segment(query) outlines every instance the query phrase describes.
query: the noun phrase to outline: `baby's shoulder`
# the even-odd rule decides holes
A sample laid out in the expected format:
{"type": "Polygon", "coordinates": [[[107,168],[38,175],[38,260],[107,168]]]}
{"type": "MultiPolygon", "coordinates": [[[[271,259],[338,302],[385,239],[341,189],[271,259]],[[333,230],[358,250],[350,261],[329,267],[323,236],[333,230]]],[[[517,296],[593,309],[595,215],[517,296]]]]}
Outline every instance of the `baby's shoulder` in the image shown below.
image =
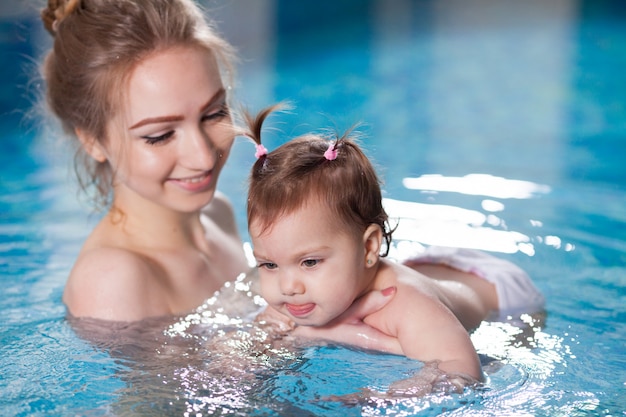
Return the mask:
{"type": "MultiPolygon", "coordinates": [[[[392,267],[393,275],[393,281],[391,281],[396,288],[396,294],[388,306],[388,312],[393,316],[402,311],[402,314],[398,317],[404,317],[408,315],[414,315],[417,317],[425,317],[433,311],[439,310],[442,304],[441,295],[434,284],[431,279],[418,272],[400,265],[395,265],[392,267]]],[[[388,283],[388,286],[393,284],[388,283]]]]}
{"type": "Polygon", "coordinates": [[[77,259],[66,284],[63,299],[71,314],[78,317],[90,317],[103,319],[128,321],[132,319],[146,308],[150,290],[148,283],[149,277],[154,277],[156,272],[154,263],[140,254],[126,249],[111,247],[99,247],[83,251],[77,259]]]}
{"type": "Polygon", "coordinates": [[[431,279],[424,275],[414,270],[403,265],[392,262],[387,262],[388,268],[389,268],[387,273],[392,279],[388,281],[393,283],[397,288],[397,293],[407,297],[410,299],[417,297],[430,297],[434,295],[434,287],[431,279]]]}

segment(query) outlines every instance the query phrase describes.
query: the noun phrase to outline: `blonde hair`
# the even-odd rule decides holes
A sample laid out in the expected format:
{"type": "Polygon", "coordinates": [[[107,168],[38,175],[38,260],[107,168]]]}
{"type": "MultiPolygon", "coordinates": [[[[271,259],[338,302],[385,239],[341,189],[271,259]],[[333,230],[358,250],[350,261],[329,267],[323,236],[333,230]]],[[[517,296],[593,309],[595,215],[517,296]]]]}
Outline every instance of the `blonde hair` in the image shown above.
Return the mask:
{"type": "MultiPolygon", "coordinates": [[[[144,59],[155,52],[177,46],[199,48],[214,56],[222,73],[233,73],[234,51],[230,44],[219,36],[197,5],[191,0],[48,0],[48,7],[42,10],[41,16],[45,27],[54,38],[54,42],[42,65],[42,74],[47,87],[46,100],[50,109],[59,120],[65,132],[76,139],[75,132],[77,128],[99,142],[106,140],[108,123],[122,107],[124,88],[134,68],[144,59]]],[[[76,140],[75,168],[82,190],[94,185],[97,192],[95,198],[98,205],[106,206],[110,194],[113,172],[108,162],[98,162],[89,157],[76,140]]]]}

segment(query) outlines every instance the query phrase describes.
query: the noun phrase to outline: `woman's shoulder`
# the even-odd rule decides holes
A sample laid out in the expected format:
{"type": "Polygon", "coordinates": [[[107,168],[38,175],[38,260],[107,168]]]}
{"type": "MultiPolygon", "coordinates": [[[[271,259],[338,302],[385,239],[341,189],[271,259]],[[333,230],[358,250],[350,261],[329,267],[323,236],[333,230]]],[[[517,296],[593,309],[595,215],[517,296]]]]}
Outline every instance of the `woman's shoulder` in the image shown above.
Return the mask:
{"type": "Polygon", "coordinates": [[[71,314],[76,317],[89,317],[107,320],[122,321],[133,321],[161,313],[153,310],[157,300],[151,295],[151,287],[148,282],[149,277],[154,277],[158,272],[155,264],[140,254],[126,249],[114,247],[97,247],[84,250],[78,257],[68,279],[63,296],[63,300],[71,314]]]}

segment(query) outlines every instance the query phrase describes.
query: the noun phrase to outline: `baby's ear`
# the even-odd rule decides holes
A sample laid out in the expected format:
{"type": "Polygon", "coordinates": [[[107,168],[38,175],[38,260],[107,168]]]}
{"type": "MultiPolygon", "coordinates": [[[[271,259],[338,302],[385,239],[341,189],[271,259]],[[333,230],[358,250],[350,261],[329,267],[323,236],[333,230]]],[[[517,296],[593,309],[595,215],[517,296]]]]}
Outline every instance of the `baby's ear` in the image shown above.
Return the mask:
{"type": "Polygon", "coordinates": [[[106,161],[107,159],[106,153],[101,143],[94,137],[81,129],[77,128],[76,127],[75,132],[82,145],[85,150],[92,158],[101,163],[106,161]]]}
{"type": "Polygon", "coordinates": [[[378,261],[379,255],[383,240],[383,234],[382,230],[380,226],[376,224],[370,224],[367,228],[363,235],[363,239],[365,251],[365,259],[366,265],[371,266],[375,264],[378,261]]]}

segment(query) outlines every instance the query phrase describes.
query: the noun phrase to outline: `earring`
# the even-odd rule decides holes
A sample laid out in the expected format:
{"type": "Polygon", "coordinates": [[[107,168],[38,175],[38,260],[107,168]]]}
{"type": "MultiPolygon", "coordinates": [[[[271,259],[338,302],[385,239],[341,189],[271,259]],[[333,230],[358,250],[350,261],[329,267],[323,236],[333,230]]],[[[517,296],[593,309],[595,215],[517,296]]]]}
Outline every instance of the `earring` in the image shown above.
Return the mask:
{"type": "Polygon", "coordinates": [[[367,261],[367,265],[372,265],[373,262],[371,258],[370,260],[368,257],[367,261]]]}

